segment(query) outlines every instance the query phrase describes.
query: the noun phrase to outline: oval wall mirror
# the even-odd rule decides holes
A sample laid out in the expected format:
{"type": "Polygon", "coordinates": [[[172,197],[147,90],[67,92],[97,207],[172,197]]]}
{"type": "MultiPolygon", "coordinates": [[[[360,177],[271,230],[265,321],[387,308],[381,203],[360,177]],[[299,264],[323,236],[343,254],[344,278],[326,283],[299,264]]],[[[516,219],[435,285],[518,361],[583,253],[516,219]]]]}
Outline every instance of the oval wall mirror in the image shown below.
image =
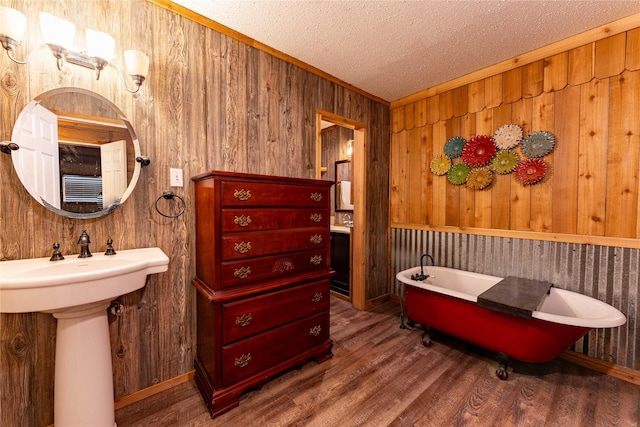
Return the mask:
{"type": "Polygon", "coordinates": [[[13,128],[12,141],[20,147],[11,153],[15,170],[25,188],[43,206],[63,216],[74,218],[96,218],[111,212],[128,198],[135,187],[142,165],[136,160],[140,155],[139,142],[131,124],[117,106],[99,94],[79,88],[60,88],[40,94],[22,110],[13,128]]]}

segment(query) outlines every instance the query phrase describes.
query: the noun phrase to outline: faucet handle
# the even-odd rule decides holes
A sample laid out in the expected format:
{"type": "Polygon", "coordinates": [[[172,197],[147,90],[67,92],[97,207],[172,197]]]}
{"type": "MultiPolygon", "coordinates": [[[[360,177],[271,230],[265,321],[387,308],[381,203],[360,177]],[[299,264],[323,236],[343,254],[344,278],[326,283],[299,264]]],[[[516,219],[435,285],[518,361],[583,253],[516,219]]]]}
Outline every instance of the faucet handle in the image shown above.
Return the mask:
{"type": "Polygon", "coordinates": [[[116,253],[112,245],[113,243],[113,241],[110,237],[107,241],[107,243],[105,255],[109,256],[110,255],[115,255],[116,253]]]}
{"type": "Polygon", "coordinates": [[[53,252],[50,261],[55,261],[64,260],[64,256],[62,254],[59,249],[61,245],[57,242],[53,244],[53,252]]]}

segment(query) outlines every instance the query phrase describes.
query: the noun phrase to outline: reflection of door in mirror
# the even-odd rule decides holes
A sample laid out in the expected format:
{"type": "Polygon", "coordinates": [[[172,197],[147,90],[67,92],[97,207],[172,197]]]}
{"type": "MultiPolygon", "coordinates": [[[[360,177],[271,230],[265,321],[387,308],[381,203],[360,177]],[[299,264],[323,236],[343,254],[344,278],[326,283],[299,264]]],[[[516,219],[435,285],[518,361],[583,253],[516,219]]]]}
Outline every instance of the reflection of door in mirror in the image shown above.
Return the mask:
{"type": "Polygon", "coordinates": [[[125,139],[105,144],[100,145],[102,178],[102,198],[103,206],[109,206],[118,200],[126,190],[127,186],[127,166],[126,143],[125,139]]]}
{"type": "Polygon", "coordinates": [[[38,103],[33,103],[21,113],[15,125],[14,135],[19,135],[21,155],[12,157],[16,172],[30,194],[37,200],[43,199],[56,208],[60,208],[60,181],[58,139],[57,115],[38,103]],[[20,165],[15,165],[17,161],[20,165]]]}

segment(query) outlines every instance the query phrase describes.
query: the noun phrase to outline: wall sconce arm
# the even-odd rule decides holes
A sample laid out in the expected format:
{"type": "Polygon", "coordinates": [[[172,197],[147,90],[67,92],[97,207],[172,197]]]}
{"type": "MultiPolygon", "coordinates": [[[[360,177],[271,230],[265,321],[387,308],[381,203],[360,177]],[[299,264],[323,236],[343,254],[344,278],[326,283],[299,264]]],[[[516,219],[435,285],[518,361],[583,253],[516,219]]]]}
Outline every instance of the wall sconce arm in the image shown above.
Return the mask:
{"type": "Polygon", "coordinates": [[[7,36],[0,34],[0,43],[6,51],[9,58],[14,62],[23,65],[29,62],[36,51],[41,47],[45,46],[47,43],[42,43],[35,47],[32,51],[24,60],[20,60],[14,57],[13,53],[15,49],[21,43],[19,43],[7,36]]]}

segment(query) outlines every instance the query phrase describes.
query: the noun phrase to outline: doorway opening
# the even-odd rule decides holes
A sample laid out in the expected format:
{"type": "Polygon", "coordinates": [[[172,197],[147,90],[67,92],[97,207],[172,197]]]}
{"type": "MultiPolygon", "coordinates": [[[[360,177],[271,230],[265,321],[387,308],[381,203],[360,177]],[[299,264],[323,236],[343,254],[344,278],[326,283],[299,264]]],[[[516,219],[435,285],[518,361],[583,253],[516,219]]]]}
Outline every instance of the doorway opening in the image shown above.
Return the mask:
{"type": "MultiPolygon", "coordinates": [[[[338,175],[336,165],[345,164],[344,160],[350,160],[350,178],[345,180],[343,175],[340,180],[343,191],[348,188],[349,199],[353,210],[337,209],[335,195],[341,193],[334,190],[332,204],[332,211],[335,221],[348,228],[349,236],[349,297],[353,306],[359,309],[365,309],[365,303],[366,295],[365,291],[366,229],[366,128],[364,124],[329,112],[318,110],[316,114],[316,179],[327,179],[337,182],[339,177],[333,177],[333,170],[338,175]],[[324,141],[323,134],[331,133],[334,128],[336,134],[324,141]],[[347,148],[350,143],[351,155],[347,158],[347,148]],[[332,164],[323,164],[323,152],[325,163],[331,160],[332,164]],[[335,141],[336,146],[328,146],[335,141]]],[[[344,298],[344,294],[334,292],[334,294],[344,298]]]]}

